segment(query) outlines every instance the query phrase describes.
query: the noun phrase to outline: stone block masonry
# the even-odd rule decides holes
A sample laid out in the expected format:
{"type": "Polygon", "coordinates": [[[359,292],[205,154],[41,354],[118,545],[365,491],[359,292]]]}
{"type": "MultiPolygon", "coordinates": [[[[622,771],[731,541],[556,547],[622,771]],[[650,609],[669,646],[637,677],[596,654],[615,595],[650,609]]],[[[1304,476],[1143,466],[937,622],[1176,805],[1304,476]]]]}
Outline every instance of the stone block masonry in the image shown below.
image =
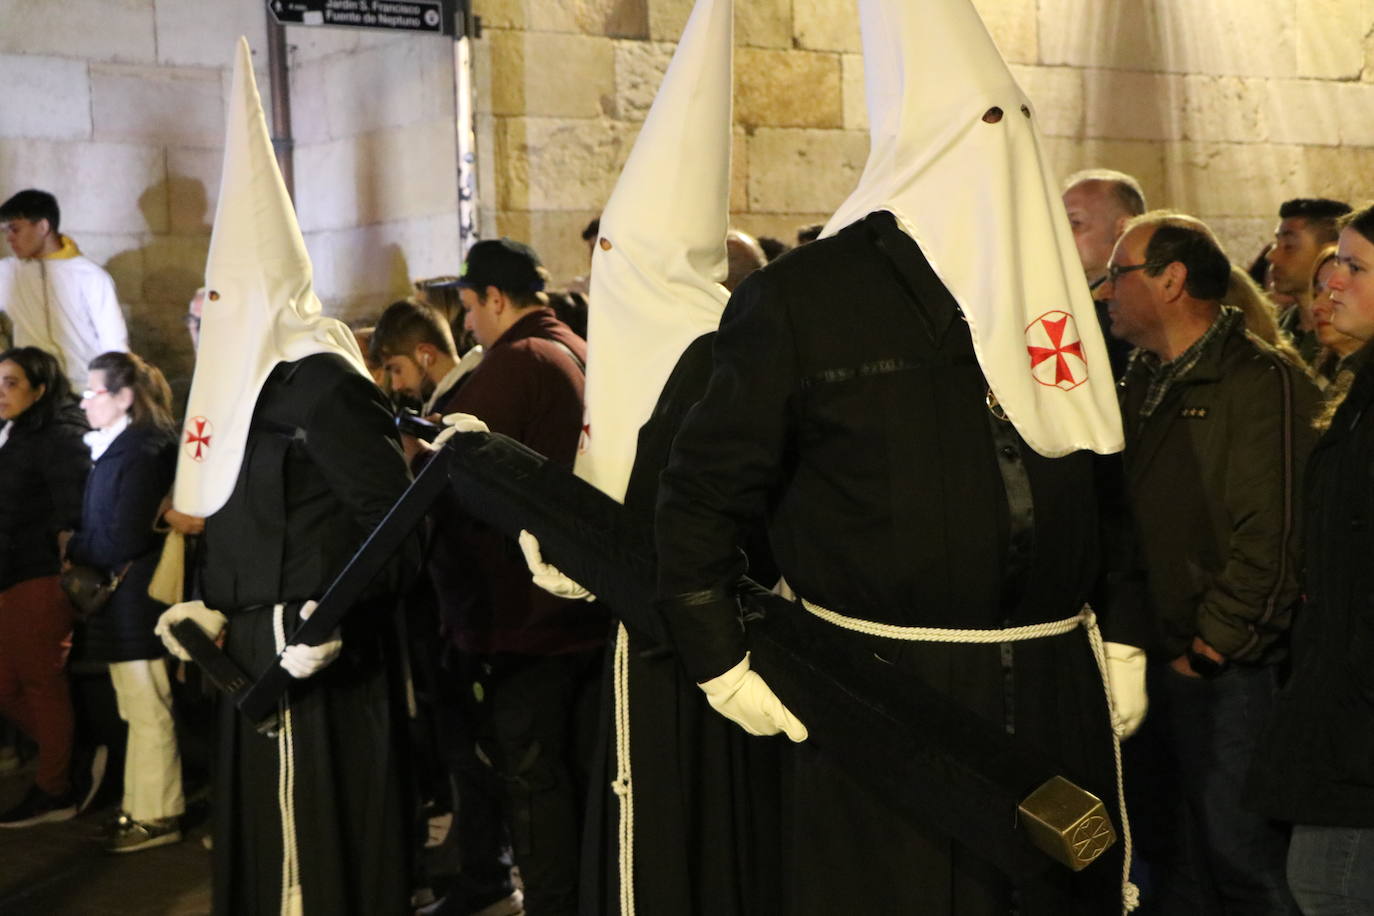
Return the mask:
{"type": "MultiPolygon", "coordinates": [[[[1101,165],[1139,176],[1152,205],[1183,209],[1211,222],[1238,261],[1249,261],[1272,230],[1278,204],[1288,197],[1319,194],[1359,201],[1374,195],[1374,0],[973,0],[1035,109],[1056,174],[1101,165]]],[[[0,0],[0,195],[31,186],[48,188],[64,203],[64,228],[112,273],[129,316],[134,345],[184,387],[192,360],[180,316],[201,275],[218,189],[224,105],[233,40],[244,33],[255,50],[261,90],[267,95],[265,8],[260,0],[0,0]]],[[[413,278],[458,271],[453,46],[444,38],[349,29],[287,29],[297,169],[297,207],[315,267],[317,289],[331,313],[362,322],[408,291],[413,278]]],[[[692,7],[692,0],[473,0],[486,28],[475,46],[481,231],[524,237],[542,253],[558,285],[587,272],[588,254],[579,231],[600,210],[634,141],[692,7]]],[[[791,242],[797,226],[824,220],[853,188],[866,161],[867,124],[856,0],[737,0],[735,124],[730,206],[736,226],[791,242]]]]}
{"type": "MultiPolygon", "coordinates": [[[[1055,172],[1062,177],[1082,167],[1113,167],[1138,175],[1152,205],[1182,209],[1213,223],[1236,261],[1248,261],[1267,239],[1280,201],[1300,194],[1374,199],[1374,172],[1368,168],[1374,131],[1374,0],[974,0],[985,22],[1036,109],[1055,172]]],[[[482,193],[490,227],[527,230],[560,282],[585,272],[588,256],[576,230],[600,207],[649,104],[692,6],[691,0],[475,0],[489,30],[479,52],[490,56],[492,83],[478,105],[495,116],[496,158],[482,193]],[[550,100],[547,86],[563,87],[550,100]]],[[[761,0],[736,4],[735,142],[731,207],[736,225],[791,241],[796,226],[822,219],[842,201],[861,173],[867,149],[862,57],[855,0],[761,0]]]]}

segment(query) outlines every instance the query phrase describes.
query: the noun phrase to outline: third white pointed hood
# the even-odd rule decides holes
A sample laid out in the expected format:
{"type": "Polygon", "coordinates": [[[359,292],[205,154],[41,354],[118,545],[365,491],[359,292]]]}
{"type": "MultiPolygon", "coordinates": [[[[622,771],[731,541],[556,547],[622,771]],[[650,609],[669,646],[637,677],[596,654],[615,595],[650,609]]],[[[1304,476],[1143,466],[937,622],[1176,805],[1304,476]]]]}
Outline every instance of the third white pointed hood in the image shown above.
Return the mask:
{"type": "Polygon", "coordinates": [[[313,290],[311,262],[273,152],[246,40],[239,38],[228,106],[223,170],[206,269],[206,289],[198,351],[181,442],[173,503],[180,512],[208,517],[226,504],[237,479],[257,398],[274,365],[330,351],[344,356],[369,379],[354,337],[343,323],[323,316],[320,302],[313,290]]]}
{"type": "Polygon", "coordinates": [[[666,380],[685,348],[698,337],[716,329],[729,294],[719,282],[725,278],[731,139],[733,0],[698,0],[628,160],[601,217],[599,241],[594,249],[589,299],[588,364],[584,434],[576,465],[577,474],[618,500],[623,499],[636,450],[638,431],[651,413],[666,380]]]}
{"type": "Polygon", "coordinates": [[[1122,449],[1122,427],[1107,353],[1055,182],[1044,155],[1034,107],[1016,82],[970,0],[859,0],[872,148],[858,188],[830,220],[822,234],[829,235],[875,211],[888,210],[918,245],[969,321],[977,358],[995,396],[1025,441],[1042,455],[1057,456],[1083,448],[1106,454],[1122,449]]]}

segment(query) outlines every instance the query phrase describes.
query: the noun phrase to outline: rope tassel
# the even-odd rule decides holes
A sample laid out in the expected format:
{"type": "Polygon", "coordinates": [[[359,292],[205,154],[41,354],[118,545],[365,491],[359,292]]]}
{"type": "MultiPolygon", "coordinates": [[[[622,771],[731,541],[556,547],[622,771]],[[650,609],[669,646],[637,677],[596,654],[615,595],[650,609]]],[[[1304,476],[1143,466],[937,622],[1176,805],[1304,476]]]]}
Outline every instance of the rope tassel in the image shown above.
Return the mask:
{"type": "Polygon", "coordinates": [[[634,823],[633,790],[631,774],[630,732],[628,681],[628,635],[625,627],[621,624],[617,630],[613,661],[616,755],[617,772],[611,788],[619,800],[619,884],[620,916],[634,916],[634,823]]]}

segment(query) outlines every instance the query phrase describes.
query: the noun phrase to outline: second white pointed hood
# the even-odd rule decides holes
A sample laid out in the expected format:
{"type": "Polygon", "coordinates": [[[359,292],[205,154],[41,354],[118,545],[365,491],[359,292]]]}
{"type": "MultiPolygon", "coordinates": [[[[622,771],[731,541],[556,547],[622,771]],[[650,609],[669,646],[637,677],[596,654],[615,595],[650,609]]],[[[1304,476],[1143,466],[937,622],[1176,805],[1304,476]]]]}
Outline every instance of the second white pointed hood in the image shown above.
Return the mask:
{"type": "Polygon", "coordinates": [[[733,0],[697,0],[672,60],[628,160],[600,219],[600,238],[593,252],[589,305],[586,417],[575,472],[617,500],[623,499],[635,455],[639,429],[649,417],[664,384],[683,351],[696,338],[716,329],[729,294],[719,282],[725,278],[731,141],[733,0]]]}
{"type": "Polygon", "coordinates": [[[325,317],[312,285],[312,268],[290,199],[277,165],[255,80],[249,45],[239,38],[229,99],[223,170],[207,263],[200,340],[181,442],[173,501],[177,510],[196,516],[209,516],[225,505],[237,480],[258,395],[274,365],[329,351],[344,356],[369,378],[352,332],[341,322],[325,317]]]}
{"type": "Polygon", "coordinates": [[[874,211],[888,210],[919,246],[968,319],[979,363],[998,402],[1025,441],[1044,456],[1059,456],[1083,448],[1106,454],[1123,448],[1122,425],[1106,350],[1057,187],[1044,156],[1034,107],[1016,82],[970,0],[859,0],[872,145],[858,188],[830,220],[822,235],[830,235],[874,211]]]}

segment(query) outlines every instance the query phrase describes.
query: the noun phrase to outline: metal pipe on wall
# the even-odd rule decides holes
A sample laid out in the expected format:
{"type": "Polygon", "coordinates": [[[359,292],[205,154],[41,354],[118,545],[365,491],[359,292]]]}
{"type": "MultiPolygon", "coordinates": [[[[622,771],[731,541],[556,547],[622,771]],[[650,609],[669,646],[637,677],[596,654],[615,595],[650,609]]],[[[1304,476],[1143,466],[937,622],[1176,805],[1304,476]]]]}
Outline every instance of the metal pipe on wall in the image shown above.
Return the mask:
{"type": "Polygon", "coordinates": [[[293,141],[290,100],[290,92],[285,27],[277,22],[270,12],[266,12],[267,22],[268,65],[272,118],[272,144],[287,191],[294,203],[293,141]]]}

